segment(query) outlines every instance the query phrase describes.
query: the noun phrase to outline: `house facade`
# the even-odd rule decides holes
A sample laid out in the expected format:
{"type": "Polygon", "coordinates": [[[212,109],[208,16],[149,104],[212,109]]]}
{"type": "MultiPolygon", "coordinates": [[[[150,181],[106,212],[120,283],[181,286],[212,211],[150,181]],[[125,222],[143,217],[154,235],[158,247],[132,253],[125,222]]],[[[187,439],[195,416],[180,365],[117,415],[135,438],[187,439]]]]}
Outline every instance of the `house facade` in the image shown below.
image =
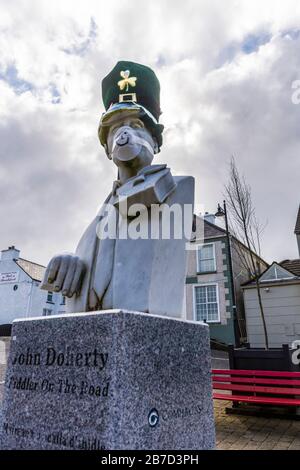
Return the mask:
{"type": "MultiPolygon", "coordinates": [[[[293,341],[300,340],[300,258],[299,260],[285,261],[281,263],[274,262],[259,278],[260,291],[261,295],[269,345],[270,348],[280,348],[283,344],[287,344],[291,345],[293,341]]],[[[251,348],[263,348],[265,343],[261,313],[258,301],[257,289],[254,281],[243,286],[248,340],[251,348]]]]}
{"type": "MultiPolygon", "coordinates": [[[[197,321],[204,321],[209,324],[211,340],[227,344],[238,344],[247,340],[247,336],[241,284],[249,279],[249,273],[244,267],[240,260],[240,252],[244,251],[247,257],[248,249],[236,239],[230,235],[230,240],[235,298],[232,293],[229,265],[228,237],[225,230],[216,224],[213,214],[202,217],[196,217],[196,230],[189,249],[186,284],[186,319],[197,321]]],[[[262,259],[253,254],[256,260],[258,271],[263,270],[268,266],[262,259]]]]}
{"type": "MultiPolygon", "coordinates": [[[[283,344],[287,344],[291,345],[293,341],[300,340],[300,206],[299,208],[294,232],[297,240],[299,254],[299,258],[291,260],[285,260],[279,263],[275,262],[258,277],[269,344],[269,348],[280,348],[283,344]]],[[[253,280],[243,285],[244,298],[246,322],[250,347],[264,347],[265,345],[261,312],[258,301],[257,289],[253,280]]]]}
{"type": "Polygon", "coordinates": [[[20,257],[20,251],[13,246],[1,251],[0,266],[0,325],[11,324],[14,319],[65,313],[65,298],[59,293],[53,293],[41,290],[40,285],[45,271],[45,267],[36,263],[27,260],[20,257]]]}

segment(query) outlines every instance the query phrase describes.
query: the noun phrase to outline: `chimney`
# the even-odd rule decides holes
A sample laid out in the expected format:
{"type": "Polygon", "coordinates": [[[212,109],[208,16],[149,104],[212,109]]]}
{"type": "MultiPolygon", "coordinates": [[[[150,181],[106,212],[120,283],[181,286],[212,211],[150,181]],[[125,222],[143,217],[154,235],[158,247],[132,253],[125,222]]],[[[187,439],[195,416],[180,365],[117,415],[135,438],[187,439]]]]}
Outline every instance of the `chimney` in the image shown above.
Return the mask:
{"type": "Polygon", "coordinates": [[[207,212],[205,212],[203,219],[208,222],[215,225],[215,215],[213,214],[211,214],[207,212]]]}
{"type": "Polygon", "coordinates": [[[2,250],[1,253],[1,261],[4,261],[17,259],[19,258],[20,250],[16,249],[15,246],[11,246],[7,248],[9,249],[2,250]]]}

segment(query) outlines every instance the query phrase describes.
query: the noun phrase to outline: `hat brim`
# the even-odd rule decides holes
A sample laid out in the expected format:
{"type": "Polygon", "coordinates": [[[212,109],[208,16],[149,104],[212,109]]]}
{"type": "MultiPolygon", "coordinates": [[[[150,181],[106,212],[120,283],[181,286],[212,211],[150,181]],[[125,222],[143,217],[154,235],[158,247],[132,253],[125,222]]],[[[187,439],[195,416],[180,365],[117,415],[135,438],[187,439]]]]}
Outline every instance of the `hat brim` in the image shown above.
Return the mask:
{"type": "Polygon", "coordinates": [[[158,142],[159,148],[162,144],[162,133],[164,126],[158,123],[154,116],[144,107],[134,102],[118,103],[112,105],[106,112],[102,114],[100,121],[98,130],[98,134],[100,142],[103,146],[106,144],[107,137],[110,126],[119,120],[125,117],[137,117],[143,120],[158,142]]]}

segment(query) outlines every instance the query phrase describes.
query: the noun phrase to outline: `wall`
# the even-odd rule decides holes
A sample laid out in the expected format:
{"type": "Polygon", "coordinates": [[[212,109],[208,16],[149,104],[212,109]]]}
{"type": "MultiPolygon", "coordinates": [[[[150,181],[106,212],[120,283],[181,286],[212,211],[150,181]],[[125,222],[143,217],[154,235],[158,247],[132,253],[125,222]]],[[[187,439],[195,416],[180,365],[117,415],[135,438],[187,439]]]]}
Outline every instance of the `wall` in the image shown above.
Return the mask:
{"type": "MultiPolygon", "coordinates": [[[[295,284],[271,286],[265,286],[261,290],[269,341],[269,348],[280,347],[283,344],[291,344],[293,340],[300,340],[300,284],[295,284]],[[269,288],[269,293],[264,289],[269,288]]],[[[244,289],[244,297],[248,338],[251,347],[264,347],[264,338],[262,321],[258,301],[257,291],[253,288],[244,289]]]]}
{"type": "Polygon", "coordinates": [[[1,260],[0,265],[0,269],[1,273],[17,272],[17,280],[10,282],[0,282],[0,323],[2,324],[11,323],[15,317],[16,318],[27,315],[32,285],[31,278],[12,260],[1,260]],[[14,290],[14,286],[18,286],[16,290],[14,290]]]}
{"type": "MultiPolygon", "coordinates": [[[[186,291],[186,318],[189,320],[195,320],[194,299],[194,289],[197,285],[213,283],[218,285],[218,292],[220,319],[220,323],[209,323],[211,337],[218,340],[229,344],[234,342],[234,335],[230,307],[230,294],[228,285],[227,272],[226,239],[222,236],[204,240],[207,243],[214,243],[215,247],[216,265],[216,272],[201,274],[197,274],[197,251],[194,249],[188,253],[186,291]]],[[[198,243],[197,242],[190,244],[196,248],[198,243]]]]}
{"type": "Polygon", "coordinates": [[[43,313],[43,308],[49,308],[53,311],[52,314],[58,313],[60,311],[65,311],[65,307],[61,305],[62,294],[53,294],[54,303],[52,304],[47,303],[47,291],[42,291],[39,287],[40,283],[32,280],[30,276],[26,273],[12,260],[0,260],[0,273],[4,273],[17,272],[17,279],[12,281],[4,282],[0,282],[0,324],[12,323],[14,319],[18,318],[36,316],[41,316],[43,313]]]}

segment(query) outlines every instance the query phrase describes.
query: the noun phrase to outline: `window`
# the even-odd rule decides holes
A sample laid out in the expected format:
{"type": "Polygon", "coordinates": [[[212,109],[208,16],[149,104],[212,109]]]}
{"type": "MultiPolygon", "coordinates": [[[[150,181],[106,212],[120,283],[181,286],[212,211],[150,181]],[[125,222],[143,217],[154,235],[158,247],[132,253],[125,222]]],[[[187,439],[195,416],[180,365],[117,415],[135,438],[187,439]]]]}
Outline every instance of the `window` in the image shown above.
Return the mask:
{"type": "Polygon", "coordinates": [[[53,303],[53,292],[48,291],[47,296],[47,302],[52,303],[53,303]]]}
{"type": "Polygon", "coordinates": [[[198,273],[216,272],[215,250],[215,247],[213,243],[209,243],[211,244],[204,244],[199,246],[198,249],[198,273]]]}
{"type": "Polygon", "coordinates": [[[43,311],[42,315],[45,316],[50,316],[52,314],[52,310],[50,309],[44,308],[43,311]]]}
{"type": "Polygon", "coordinates": [[[61,305],[65,305],[66,304],[66,300],[65,296],[62,296],[61,303],[61,305]]]}
{"type": "Polygon", "coordinates": [[[194,286],[194,295],[195,317],[196,321],[216,322],[220,322],[219,315],[218,294],[216,284],[210,285],[194,286]]]}
{"type": "Polygon", "coordinates": [[[271,265],[269,269],[261,276],[260,281],[274,281],[282,279],[293,279],[294,275],[282,267],[274,263],[275,264],[271,265]]]}

